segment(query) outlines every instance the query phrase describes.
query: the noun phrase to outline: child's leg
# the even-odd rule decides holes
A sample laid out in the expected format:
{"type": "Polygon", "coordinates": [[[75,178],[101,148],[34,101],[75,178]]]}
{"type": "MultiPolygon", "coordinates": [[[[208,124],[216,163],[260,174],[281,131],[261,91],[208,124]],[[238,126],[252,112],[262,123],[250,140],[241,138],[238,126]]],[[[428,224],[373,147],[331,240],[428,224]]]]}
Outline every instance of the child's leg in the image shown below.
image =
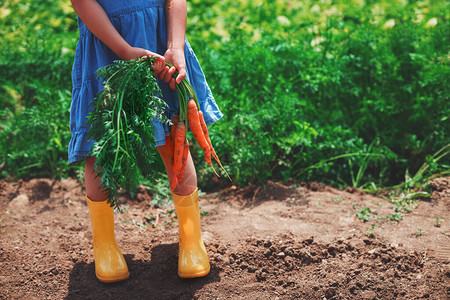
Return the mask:
{"type": "MultiPolygon", "coordinates": [[[[185,173],[183,179],[173,191],[172,195],[177,213],[179,228],[179,248],[178,273],[180,277],[185,278],[201,277],[207,275],[210,270],[209,260],[207,254],[201,235],[199,205],[198,207],[197,178],[192,158],[189,152],[185,173]]],[[[172,166],[173,148],[168,138],[166,145],[157,147],[165,165],[169,180],[173,177],[172,170],[172,166]]]]}
{"type": "Polygon", "coordinates": [[[105,193],[99,188],[100,184],[100,179],[99,177],[95,178],[96,174],[94,171],[95,157],[90,157],[86,158],[85,165],[85,184],[87,197],[92,201],[96,202],[99,201],[104,201],[107,197],[105,193]]]}
{"type": "Polygon", "coordinates": [[[95,157],[88,157],[85,163],[85,181],[88,205],[89,207],[92,227],[95,267],[97,278],[103,282],[114,282],[124,280],[128,278],[129,274],[126,262],[116,242],[114,234],[114,217],[113,210],[106,200],[107,196],[100,188],[100,178],[95,178],[94,166],[95,162],[95,157]]]}

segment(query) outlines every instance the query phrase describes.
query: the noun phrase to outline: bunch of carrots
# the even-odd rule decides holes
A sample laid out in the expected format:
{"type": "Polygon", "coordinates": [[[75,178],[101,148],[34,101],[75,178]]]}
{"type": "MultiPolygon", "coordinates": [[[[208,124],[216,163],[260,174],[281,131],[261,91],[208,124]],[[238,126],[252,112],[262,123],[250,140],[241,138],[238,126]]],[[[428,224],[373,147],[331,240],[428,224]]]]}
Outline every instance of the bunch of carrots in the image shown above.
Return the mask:
{"type": "MultiPolygon", "coordinates": [[[[170,135],[166,138],[170,145],[174,147],[172,162],[172,169],[173,177],[170,182],[172,192],[175,188],[183,179],[189,152],[189,142],[186,137],[186,134],[189,126],[195,139],[202,149],[204,153],[204,157],[207,164],[211,166],[216,175],[219,176],[214,168],[211,157],[213,157],[225,173],[227,177],[231,180],[228,174],[222,165],[212,145],[202,111],[200,109],[197,97],[193,88],[188,80],[185,79],[176,85],[179,101],[179,113],[174,119],[170,135]]],[[[166,65],[170,68],[174,66],[166,61],[166,65]]],[[[177,74],[175,71],[174,78],[177,74]]]]}
{"type": "MultiPolygon", "coordinates": [[[[148,145],[155,143],[152,121],[156,119],[164,124],[171,123],[164,112],[168,104],[158,97],[161,93],[154,76],[155,68],[165,67],[161,62],[154,57],[147,56],[128,61],[118,60],[97,70],[97,76],[103,78],[104,89],[92,101],[93,109],[88,118],[89,126],[89,139],[95,142],[89,154],[96,158],[95,169],[101,181],[100,185],[108,196],[108,203],[112,206],[120,208],[119,191],[123,189],[132,190],[142,178],[153,179],[156,173],[152,165],[155,161],[155,156],[148,145]]],[[[193,88],[186,78],[177,85],[179,104],[179,113],[174,122],[167,144],[174,146],[173,157],[173,178],[169,178],[172,191],[183,180],[189,152],[189,143],[186,138],[187,128],[190,127],[196,140],[204,151],[206,161],[213,169],[211,156],[213,156],[224,171],[226,172],[212,146],[208,131],[193,88]]],[[[168,67],[174,67],[169,63],[165,62],[168,67]]]]}

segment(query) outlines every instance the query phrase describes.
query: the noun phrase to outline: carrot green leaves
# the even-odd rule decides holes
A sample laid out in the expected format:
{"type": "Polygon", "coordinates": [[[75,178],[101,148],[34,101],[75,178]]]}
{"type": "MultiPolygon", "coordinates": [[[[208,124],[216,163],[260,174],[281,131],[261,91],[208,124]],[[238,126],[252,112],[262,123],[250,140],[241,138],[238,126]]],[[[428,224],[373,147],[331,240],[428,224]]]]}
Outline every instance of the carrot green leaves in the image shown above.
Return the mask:
{"type": "Polygon", "coordinates": [[[89,154],[97,158],[94,168],[101,179],[100,187],[106,192],[109,205],[119,207],[118,193],[124,188],[128,190],[133,189],[142,177],[150,179],[155,175],[154,167],[155,157],[155,139],[152,121],[157,120],[163,123],[171,122],[164,114],[166,103],[158,97],[160,90],[153,75],[152,63],[154,59],[149,57],[127,61],[117,61],[98,70],[96,75],[104,79],[104,89],[95,99],[92,104],[92,111],[88,117],[89,127],[89,138],[95,142],[89,154]]]}

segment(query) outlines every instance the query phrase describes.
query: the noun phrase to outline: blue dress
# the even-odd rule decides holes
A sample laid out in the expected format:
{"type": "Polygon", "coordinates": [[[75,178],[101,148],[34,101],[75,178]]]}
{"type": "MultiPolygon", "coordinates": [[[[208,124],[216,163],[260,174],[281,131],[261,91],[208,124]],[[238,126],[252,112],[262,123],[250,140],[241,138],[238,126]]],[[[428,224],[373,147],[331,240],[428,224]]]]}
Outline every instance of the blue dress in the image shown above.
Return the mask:
{"type": "MultiPolygon", "coordinates": [[[[94,141],[88,139],[88,130],[87,117],[92,109],[89,105],[97,94],[102,90],[101,79],[96,78],[96,69],[109,64],[120,58],[96,37],[90,31],[82,21],[78,18],[79,32],[79,40],[77,44],[72,73],[73,88],[70,121],[70,128],[72,135],[68,151],[68,157],[69,163],[82,161],[88,156],[94,141]]],[[[166,52],[167,37],[164,8],[165,0],[129,0],[125,1],[103,0],[98,0],[116,29],[131,46],[143,48],[162,55],[166,52]]],[[[185,43],[185,53],[187,78],[194,88],[207,125],[212,124],[223,116],[216,103],[197,59],[186,38],[185,43]]],[[[177,92],[169,88],[167,83],[157,80],[162,93],[162,98],[168,105],[166,116],[172,120],[177,113],[178,107],[177,92]]],[[[170,126],[153,121],[156,142],[156,146],[165,145],[165,135],[170,134],[170,126]]]]}

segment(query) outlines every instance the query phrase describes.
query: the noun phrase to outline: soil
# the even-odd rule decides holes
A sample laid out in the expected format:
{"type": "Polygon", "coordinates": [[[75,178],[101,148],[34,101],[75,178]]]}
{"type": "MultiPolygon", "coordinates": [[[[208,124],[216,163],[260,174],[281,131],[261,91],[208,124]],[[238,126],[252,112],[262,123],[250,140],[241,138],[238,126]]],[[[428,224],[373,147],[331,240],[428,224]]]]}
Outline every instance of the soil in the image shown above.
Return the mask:
{"type": "Polygon", "coordinates": [[[177,275],[178,229],[173,206],[152,207],[152,196],[142,188],[134,197],[122,196],[123,211],[115,214],[116,237],[127,261],[131,278],[120,283],[104,284],[96,279],[94,269],[91,226],[82,184],[74,179],[53,180],[45,178],[14,182],[0,181],[0,299],[123,299],[129,297],[136,299],[396,299],[448,299],[450,292],[450,177],[432,180],[432,197],[417,202],[417,206],[409,213],[397,214],[388,200],[353,189],[340,190],[314,183],[268,183],[261,187],[251,186],[244,188],[231,187],[214,193],[200,193],[203,236],[211,262],[211,273],[204,278],[180,279],[177,275]]]}

